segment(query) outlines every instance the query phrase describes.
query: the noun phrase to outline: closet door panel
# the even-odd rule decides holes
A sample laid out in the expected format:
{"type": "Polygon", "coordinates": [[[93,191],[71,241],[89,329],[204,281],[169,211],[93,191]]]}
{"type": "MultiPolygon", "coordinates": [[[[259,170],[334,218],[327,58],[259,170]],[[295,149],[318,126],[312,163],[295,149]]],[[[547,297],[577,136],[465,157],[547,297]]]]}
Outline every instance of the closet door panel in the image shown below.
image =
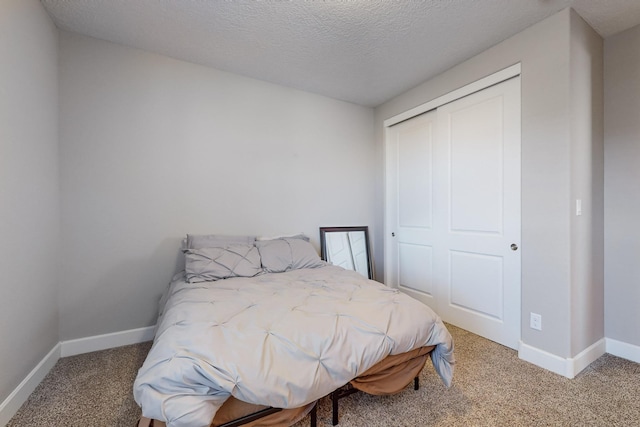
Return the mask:
{"type": "Polygon", "coordinates": [[[515,78],[438,107],[438,128],[436,158],[437,172],[434,179],[436,216],[434,220],[437,238],[434,243],[434,275],[437,286],[437,304],[439,313],[444,320],[512,348],[518,348],[520,337],[520,215],[520,113],[519,78],[515,78]]]}
{"type": "Polygon", "coordinates": [[[399,288],[429,305],[435,310],[433,267],[433,219],[434,215],[433,196],[433,160],[434,138],[436,134],[436,111],[431,111],[392,127],[387,134],[386,158],[387,206],[386,214],[390,240],[386,247],[386,258],[393,261],[386,263],[385,274],[385,284],[399,288]]]}

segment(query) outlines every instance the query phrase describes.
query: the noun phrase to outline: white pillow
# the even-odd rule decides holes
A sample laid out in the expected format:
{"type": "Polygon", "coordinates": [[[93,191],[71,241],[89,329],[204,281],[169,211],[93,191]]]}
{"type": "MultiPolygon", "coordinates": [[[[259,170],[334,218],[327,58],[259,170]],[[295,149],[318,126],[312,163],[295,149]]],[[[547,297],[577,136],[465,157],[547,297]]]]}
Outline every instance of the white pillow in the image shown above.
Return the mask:
{"type": "Polygon", "coordinates": [[[294,238],[288,237],[270,240],[259,240],[255,242],[260,254],[262,266],[265,271],[270,273],[283,272],[297,269],[322,267],[328,264],[321,260],[314,247],[308,241],[305,236],[294,238]]]}
{"type": "Polygon", "coordinates": [[[220,247],[224,247],[233,244],[239,244],[252,245],[256,239],[255,236],[233,236],[210,234],[212,235],[195,235],[187,234],[186,249],[193,249],[207,248],[220,247]]]}
{"type": "Polygon", "coordinates": [[[285,234],[281,235],[267,236],[260,236],[256,237],[256,241],[274,240],[288,238],[293,238],[302,239],[308,241],[309,241],[309,239],[304,233],[300,232],[300,233],[285,234]]]}
{"type": "Polygon", "coordinates": [[[259,250],[253,245],[239,244],[231,244],[225,247],[208,247],[196,249],[185,249],[185,270],[187,282],[192,283],[212,281],[234,277],[252,277],[262,272],[259,250]]]}

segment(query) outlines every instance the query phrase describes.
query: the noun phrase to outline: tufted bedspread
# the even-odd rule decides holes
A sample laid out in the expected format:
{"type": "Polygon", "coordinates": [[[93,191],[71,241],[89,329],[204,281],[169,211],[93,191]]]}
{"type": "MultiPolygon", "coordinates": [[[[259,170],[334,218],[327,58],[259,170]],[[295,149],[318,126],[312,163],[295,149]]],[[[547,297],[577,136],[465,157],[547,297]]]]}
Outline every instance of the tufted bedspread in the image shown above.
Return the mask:
{"type": "Polygon", "coordinates": [[[450,385],[453,368],[453,343],[450,335],[438,316],[425,305],[396,290],[365,278],[358,273],[331,266],[321,268],[295,270],[287,272],[193,284],[185,283],[184,274],[177,275],[169,287],[160,316],[153,346],[138,374],[134,387],[134,396],[144,416],[163,421],[173,427],[188,427],[208,426],[216,412],[230,395],[246,402],[283,408],[299,407],[322,397],[343,385],[389,355],[403,353],[422,346],[436,345],[431,355],[434,367],[446,385],[450,385]]]}

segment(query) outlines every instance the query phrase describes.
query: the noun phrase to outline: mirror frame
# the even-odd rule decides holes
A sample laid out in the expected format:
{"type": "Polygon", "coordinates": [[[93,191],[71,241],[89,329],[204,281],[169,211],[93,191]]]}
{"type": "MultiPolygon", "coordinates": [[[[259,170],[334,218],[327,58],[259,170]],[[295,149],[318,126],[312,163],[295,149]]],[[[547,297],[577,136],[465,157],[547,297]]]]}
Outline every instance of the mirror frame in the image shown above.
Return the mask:
{"type": "Polygon", "coordinates": [[[327,261],[326,233],[339,232],[351,232],[360,231],[364,232],[367,257],[367,264],[369,279],[375,280],[375,276],[373,266],[372,254],[371,249],[368,230],[368,226],[349,226],[347,227],[320,227],[320,233],[321,255],[322,260],[327,261]]]}

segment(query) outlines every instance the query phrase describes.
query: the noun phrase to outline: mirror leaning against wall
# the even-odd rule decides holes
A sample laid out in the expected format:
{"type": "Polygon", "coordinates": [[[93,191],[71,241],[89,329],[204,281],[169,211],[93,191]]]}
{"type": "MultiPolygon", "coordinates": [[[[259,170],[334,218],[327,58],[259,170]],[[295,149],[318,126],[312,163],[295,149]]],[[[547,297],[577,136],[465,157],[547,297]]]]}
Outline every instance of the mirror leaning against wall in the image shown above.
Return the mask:
{"type": "Polygon", "coordinates": [[[322,259],[334,265],[342,267],[346,269],[355,271],[370,279],[375,280],[374,275],[368,233],[368,226],[360,226],[356,227],[320,227],[320,233],[321,253],[322,259]]]}

